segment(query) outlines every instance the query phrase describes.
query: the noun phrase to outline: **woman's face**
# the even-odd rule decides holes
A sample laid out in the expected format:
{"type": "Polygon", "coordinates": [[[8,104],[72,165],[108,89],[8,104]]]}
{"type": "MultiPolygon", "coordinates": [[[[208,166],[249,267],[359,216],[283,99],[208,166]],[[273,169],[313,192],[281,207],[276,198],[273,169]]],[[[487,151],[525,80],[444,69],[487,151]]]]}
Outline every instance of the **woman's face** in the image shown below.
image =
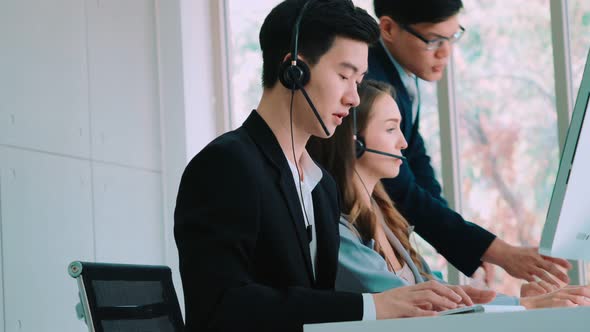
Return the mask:
{"type": "MultiPolygon", "coordinates": [[[[393,98],[387,93],[381,93],[375,100],[370,112],[366,128],[360,133],[364,137],[367,148],[377,150],[396,155],[401,155],[401,150],[407,148],[407,143],[403,134],[400,128],[401,116],[397,105],[393,98]]],[[[393,178],[398,175],[402,160],[387,156],[371,153],[364,153],[361,158],[357,161],[357,167],[363,167],[364,173],[376,177],[376,179],[393,178]]]]}

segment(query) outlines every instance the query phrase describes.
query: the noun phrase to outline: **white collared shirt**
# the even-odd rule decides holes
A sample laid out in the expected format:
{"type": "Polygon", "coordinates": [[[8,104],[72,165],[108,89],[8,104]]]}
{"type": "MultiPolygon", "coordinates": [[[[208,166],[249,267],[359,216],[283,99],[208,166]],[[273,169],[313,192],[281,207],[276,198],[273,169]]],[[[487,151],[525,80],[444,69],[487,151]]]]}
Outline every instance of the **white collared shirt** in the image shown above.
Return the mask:
{"type": "Polygon", "coordinates": [[[287,158],[288,163],[292,173],[300,203],[302,209],[302,213],[304,217],[312,228],[312,238],[310,242],[310,250],[314,279],[316,276],[317,246],[314,208],[313,203],[312,192],[317,185],[321,180],[323,175],[321,170],[310,157],[307,151],[304,150],[300,161],[303,179],[303,181],[299,181],[299,178],[296,166],[287,158]],[[300,189],[299,185],[301,185],[301,193],[300,189]]]}
{"type": "MultiPolygon", "coordinates": [[[[307,221],[312,228],[312,239],[310,243],[310,250],[314,280],[316,275],[317,247],[317,241],[312,192],[317,185],[321,180],[323,175],[321,170],[311,158],[305,149],[300,160],[301,171],[304,181],[300,181],[299,175],[296,166],[287,158],[288,163],[294,180],[302,211],[305,219],[307,215],[307,221]],[[301,194],[299,190],[299,184],[301,184],[301,194]]],[[[376,320],[376,310],[372,294],[366,293],[362,294],[363,300],[363,313],[362,320],[376,320]]]]}

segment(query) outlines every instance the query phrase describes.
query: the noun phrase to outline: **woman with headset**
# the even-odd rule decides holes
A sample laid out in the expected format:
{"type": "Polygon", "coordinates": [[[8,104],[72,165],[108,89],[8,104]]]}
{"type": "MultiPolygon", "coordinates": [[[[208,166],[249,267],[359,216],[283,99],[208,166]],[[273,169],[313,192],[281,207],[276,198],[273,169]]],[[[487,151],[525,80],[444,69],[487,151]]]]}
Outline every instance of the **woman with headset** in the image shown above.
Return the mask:
{"type": "MultiPolygon", "coordinates": [[[[381,292],[388,289],[415,284],[430,280],[437,280],[426,263],[412,246],[409,239],[412,229],[385,192],[380,179],[397,177],[403,158],[400,152],[408,146],[399,127],[402,119],[394,98],[393,88],[388,84],[367,80],[359,85],[360,105],[343,122],[329,140],[311,140],[307,146],[313,158],[322,164],[334,177],[340,190],[341,202],[339,265],[335,287],[343,291],[364,292],[381,292]]],[[[590,289],[586,287],[568,287],[553,290],[550,285],[542,282],[526,284],[521,291],[521,298],[498,295],[492,304],[522,305],[527,308],[590,305],[590,289]]],[[[477,297],[482,293],[470,286],[451,286],[455,291],[475,303],[486,303],[492,300],[491,296],[477,297]]]]}

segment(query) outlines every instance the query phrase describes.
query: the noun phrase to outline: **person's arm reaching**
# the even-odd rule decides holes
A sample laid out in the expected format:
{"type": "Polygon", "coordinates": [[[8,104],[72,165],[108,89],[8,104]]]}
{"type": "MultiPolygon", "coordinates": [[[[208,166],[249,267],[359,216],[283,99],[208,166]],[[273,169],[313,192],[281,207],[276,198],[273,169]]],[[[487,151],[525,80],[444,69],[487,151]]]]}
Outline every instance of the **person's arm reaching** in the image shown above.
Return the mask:
{"type": "Polygon", "coordinates": [[[508,244],[480,226],[464,220],[462,216],[444,205],[416,183],[414,175],[407,165],[402,164],[399,175],[394,179],[383,180],[383,184],[396,206],[409,222],[415,226],[415,230],[442,255],[468,277],[480,266],[482,261],[498,265],[503,268],[511,275],[517,278],[533,281],[535,276],[551,283],[556,283],[552,276],[564,282],[569,282],[569,277],[557,267],[568,269],[572,267],[566,260],[539,255],[536,248],[512,246],[508,244]]]}
{"type": "Polygon", "coordinates": [[[510,245],[497,237],[491,244],[484,254],[482,260],[502,267],[511,275],[517,278],[526,280],[530,282],[535,281],[535,277],[559,287],[559,283],[554,277],[565,283],[569,283],[569,276],[558,268],[559,267],[567,270],[573,268],[567,260],[563,259],[540,255],[537,247],[519,247],[510,245]]]}

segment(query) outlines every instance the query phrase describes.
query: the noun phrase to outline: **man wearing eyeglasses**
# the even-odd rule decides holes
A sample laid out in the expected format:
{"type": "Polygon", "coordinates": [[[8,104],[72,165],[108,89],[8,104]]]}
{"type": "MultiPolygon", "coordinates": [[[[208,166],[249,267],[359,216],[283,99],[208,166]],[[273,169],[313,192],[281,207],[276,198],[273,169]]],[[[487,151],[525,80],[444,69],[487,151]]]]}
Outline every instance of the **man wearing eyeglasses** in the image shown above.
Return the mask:
{"type": "Polygon", "coordinates": [[[420,109],[421,105],[419,79],[433,82],[441,79],[445,68],[450,60],[453,44],[461,38],[465,30],[459,23],[458,14],[463,7],[462,0],[374,0],[375,13],[379,19],[381,41],[369,51],[369,71],[366,78],[387,82],[395,87],[397,101],[403,120],[400,127],[409,145],[404,152],[407,162],[403,163],[397,178],[383,181],[384,186],[397,206],[419,234],[460,271],[469,276],[484,262],[499,265],[514,277],[532,281],[537,277],[552,284],[557,285],[554,277],[568,283],[569,279],[557,266],[572,268],[567,261],[539,255],[536,248],[515,247],[505,242],[486,230],[464,219],[457,213],[449,208],[441,193],[441,187],[436,178],[419,129],[420,109]]]}

